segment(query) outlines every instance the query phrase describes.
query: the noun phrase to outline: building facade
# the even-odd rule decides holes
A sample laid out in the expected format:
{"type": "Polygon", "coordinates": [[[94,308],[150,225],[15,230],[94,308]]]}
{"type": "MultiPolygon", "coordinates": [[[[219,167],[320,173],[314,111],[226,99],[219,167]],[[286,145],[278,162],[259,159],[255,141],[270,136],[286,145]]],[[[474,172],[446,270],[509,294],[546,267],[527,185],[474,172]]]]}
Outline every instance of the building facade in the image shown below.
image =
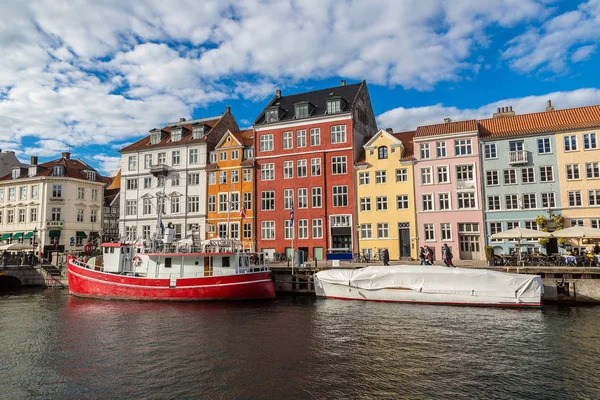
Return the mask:
{"type": "Polygon", "coordinates": [[[252,129],[241,131],[228,131],[209,154],[209,163],[207,167],[208,184],[207,215],[207,235],[208,239],[217,237],[242,241],[245,250],[254,251],[255,247],[254,200],[254,133],[252,129]]]}
{"type": "Polygon", "coordinates": [[[356,229],[359,240],[359,252],[369,257],[375,254],[380,255],[383,250],[387,249],[391,260],[418,258],[416,216],[415,212],[413,162],[413,142],[414,132],[394,134],[385,130],[381,130],[363,146],[363,153],[355,167],[357,184],[358,217],[356,229]]]}
{"type": "Polygon", "coordinates": [[[129,241],[146,239],[162,228],[157,227],[157,211],[161,209],[164,227],[171,223],[174,227],[176,239],[187,237],[195,226],[199,227],[200,239],[205,239],[207,190],[206,169],[208,151],[212,150],[228,130],[237,131],[238,127],[234,117],[227,106],[226,112],[220,116],[187,121],[183,118],[160,129],[151,130],[150,135],[120,150],[121,154],[120,231],[124,238],[129,241]]]}
{"type": "Polygon", "coordinates": [[[415,190],[419,246],[427,246],[433,249],[436,259],[442,258],[441,248],[445,243],[450,247],[456,260],[479,260],[485,257],[483,250],[485,241],[484,236],[482,193],[477,124],[475,120],[457,122],[447,122],[442,124],[417,127],[414,140],[414,150],[416,161],[414,168],[415,190]]]}
{"type": "Polygon", "coordinates": [[[358,251],[354,227],[356,223],[355,184],[353,166],[367,137],[375,134],[377,130],[366,82],[349,85],[342,81],[341,86],[283,97],[279,90],[255,121],[256,201],[256,212],[257,248],[269,254],[280,252],[291,256],[293,249],[302,251],[307,259],[323,259],[328,251],[349,253],[358,251]]]}
{"type": "Polygon", "coordinates": [[[120,195],[120,187],[121,175],[119,170],[116,176],[111,179],[104,191],[104,205],[103,220],[102,224],[103,228],[101,242],[112,242],[120,240],[119,225],[119,219],[120,215],[119,210],[120,203],[119,199],[120,195]]]}
{"type": "Polygon", "coordinates": [[[2,235],[0,239],[5,244],[20,243],[34,248],[47,259],[52,252],[81,251],[84,245],[98,237],[102,227],[103,200],[106,181],[96,170],[81,160],[72,160],[69,153],[63,153],[61,158],[38,165],[38,157],[31,157],[31,165],[25,168],[19,167],[13,168],[10,174],[0,178],[0,228],[2,235]]]}

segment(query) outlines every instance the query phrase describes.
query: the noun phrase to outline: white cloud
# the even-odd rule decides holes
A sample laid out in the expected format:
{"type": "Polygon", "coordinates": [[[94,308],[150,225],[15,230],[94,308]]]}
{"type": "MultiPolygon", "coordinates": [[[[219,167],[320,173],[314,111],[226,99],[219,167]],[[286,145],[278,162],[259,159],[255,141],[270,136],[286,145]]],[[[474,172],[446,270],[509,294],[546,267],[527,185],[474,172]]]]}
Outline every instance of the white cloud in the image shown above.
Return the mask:
{"type": "Polygon", "coordinates": [[[596,51],[597,45],[590,45],[586,46],[583,46],[574,51],[571,57],[572,62],[576,62],[583,61],[589,59],[592,54],[596,51]]]}
{"type": "Polygon", "coordinates": [[[405,108],[401,107],[386,111],[377,117],[378,125],[384,128],[391,127],[397,132],[415,130],[418,126],[442,123],[444,118],[450,118],[455,121],[473,119],[489,118],[500,107],[512,106],[516,114],[521,114],[544,111],[547,104],[547,100],[551,100],[556,109],[563,109],[589,105],[600,104],[600,89],[591,88],[565,92],[555,92],[542,95],[500,100],[472,109],[460,109],[455,107],[438,104],[423,107],[405,108]]]}
{"type": "Polygon", "coordinates": [[[96,161],[97,167],[100,173],[107,176],[114,176],[115,172],[119,169],[120,157],[116,157],[110,156],[103,154],[93,155],[92,159],[96,161]]]}

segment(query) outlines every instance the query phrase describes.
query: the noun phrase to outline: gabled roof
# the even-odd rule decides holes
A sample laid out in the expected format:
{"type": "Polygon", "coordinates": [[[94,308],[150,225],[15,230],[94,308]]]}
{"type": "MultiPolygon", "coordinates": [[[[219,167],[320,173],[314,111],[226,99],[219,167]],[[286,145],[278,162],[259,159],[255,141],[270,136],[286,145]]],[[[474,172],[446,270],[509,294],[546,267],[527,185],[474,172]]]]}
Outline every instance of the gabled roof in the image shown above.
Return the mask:
{"type": "Polygon", "coordinates": [[[107,188],[105,189],[120,189],[121,177],[121,170],[119,169],[117,173],[114,177],[109,178],[110,180],[111,181],[107,184],[107,188]]]}
{"type": "Polygon", "coordinates": [[[417,127],[414,137],[418,138],[432,136],[454,134],[470,132],[476,132],[478,128],[476,120],[465,120],[467,121],[451,122],[443,123],[434,125],[422,126],[417,127]]]}
{"type": "Polygon", "coordinates": [[[479,129],[481,138],[492,137],[501,137],[532,134],[543,133],[600,127],[600,105],[590,106],[542,112],[479,120],[479,129]]]}
{"type": "Polygon", "coordinates": [[[409,131],[405,132],[395,133],[391,135],[400,140],[404,146],[404,152],[401,160],[405,161],[414,159],[414,141],[415,131],[409,131]]]}
{"type": "MultiPolygon", "coordinates": [[[[36,177],[49,176],[53,176],[53,165],[62,165],[64,168],[64,173],[61,177],[65,177],[90,181],[84,173],[84,171],[91,171],[96,172],[94,181],[99,182],[106,183],[107,179],[83,161],[78,159],[72,159],[63,157],[58,159],[46,162],[38,165],[36,177]]],[[[12,179],[12,174],[8,174],[0,178],[0,181],[10,181],[8,180],[16,181],[23,179],[29,178],[28,172],[25,168],[23,173],[18,179],[12,179]]]]}
{"type": "Polygon", "coordinates": [[[254,123],[255,125],[266,124],[265,119],[265,112],[269,107],[278,106],[281,110],[282,114],[278,122],[288,121],[292,121],[296,120],[295,115],[294,104],[298,103],[307,102],[311,103],[314,107],[310,115],[302,120],[326,115],[327,107],[327,99],[334,97],[341,97],[346,103],[341,113],[350,111],[353,107],[358,94],[366,82],[363,81],[359,83],[334,87],[279,97],[274,96],[271,100],[258,116],[254,123]]]}
{"type": "Polygon", "coordinates": [[[238,131],[234,131],[228,130],[223,136],[220,140],[215,147],[216,149],[220,148],[223,144],[227,136],[230,135],[237,141],[239,145],[245,147],[249,146],[253,146],[253,140],[254,132],[252,128],[247,130],[238,131]]]}

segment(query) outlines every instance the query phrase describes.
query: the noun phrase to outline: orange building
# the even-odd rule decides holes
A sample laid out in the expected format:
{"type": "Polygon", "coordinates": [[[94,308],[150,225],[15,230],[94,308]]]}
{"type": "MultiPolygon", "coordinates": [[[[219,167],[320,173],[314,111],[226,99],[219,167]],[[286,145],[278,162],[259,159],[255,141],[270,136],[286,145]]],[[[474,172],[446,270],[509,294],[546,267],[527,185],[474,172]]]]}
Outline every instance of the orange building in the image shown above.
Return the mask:
{"type": "Polygon", "coordinates": [[[207,239],[222,238],[242,241],[246,250],[255,251],[254,188],[254,134],[252,129],[239,131],[227,131],[215,147],[209,154],[209,163],[206,168],[208,180],[207,201],[207,239]]]}

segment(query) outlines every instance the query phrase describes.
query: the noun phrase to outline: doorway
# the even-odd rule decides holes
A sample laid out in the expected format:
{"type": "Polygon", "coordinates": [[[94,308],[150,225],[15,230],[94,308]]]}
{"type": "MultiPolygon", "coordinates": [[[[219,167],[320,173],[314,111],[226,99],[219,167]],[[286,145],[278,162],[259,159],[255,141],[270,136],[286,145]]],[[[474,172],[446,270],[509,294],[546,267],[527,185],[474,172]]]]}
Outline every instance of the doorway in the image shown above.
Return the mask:
{"type": "Polygon", "coordinates": [[[399,258],[406,257],[411,257],[410,228],[410,223],[405,222],[403,223],[398,223],[399,250],[399,258]]]}

